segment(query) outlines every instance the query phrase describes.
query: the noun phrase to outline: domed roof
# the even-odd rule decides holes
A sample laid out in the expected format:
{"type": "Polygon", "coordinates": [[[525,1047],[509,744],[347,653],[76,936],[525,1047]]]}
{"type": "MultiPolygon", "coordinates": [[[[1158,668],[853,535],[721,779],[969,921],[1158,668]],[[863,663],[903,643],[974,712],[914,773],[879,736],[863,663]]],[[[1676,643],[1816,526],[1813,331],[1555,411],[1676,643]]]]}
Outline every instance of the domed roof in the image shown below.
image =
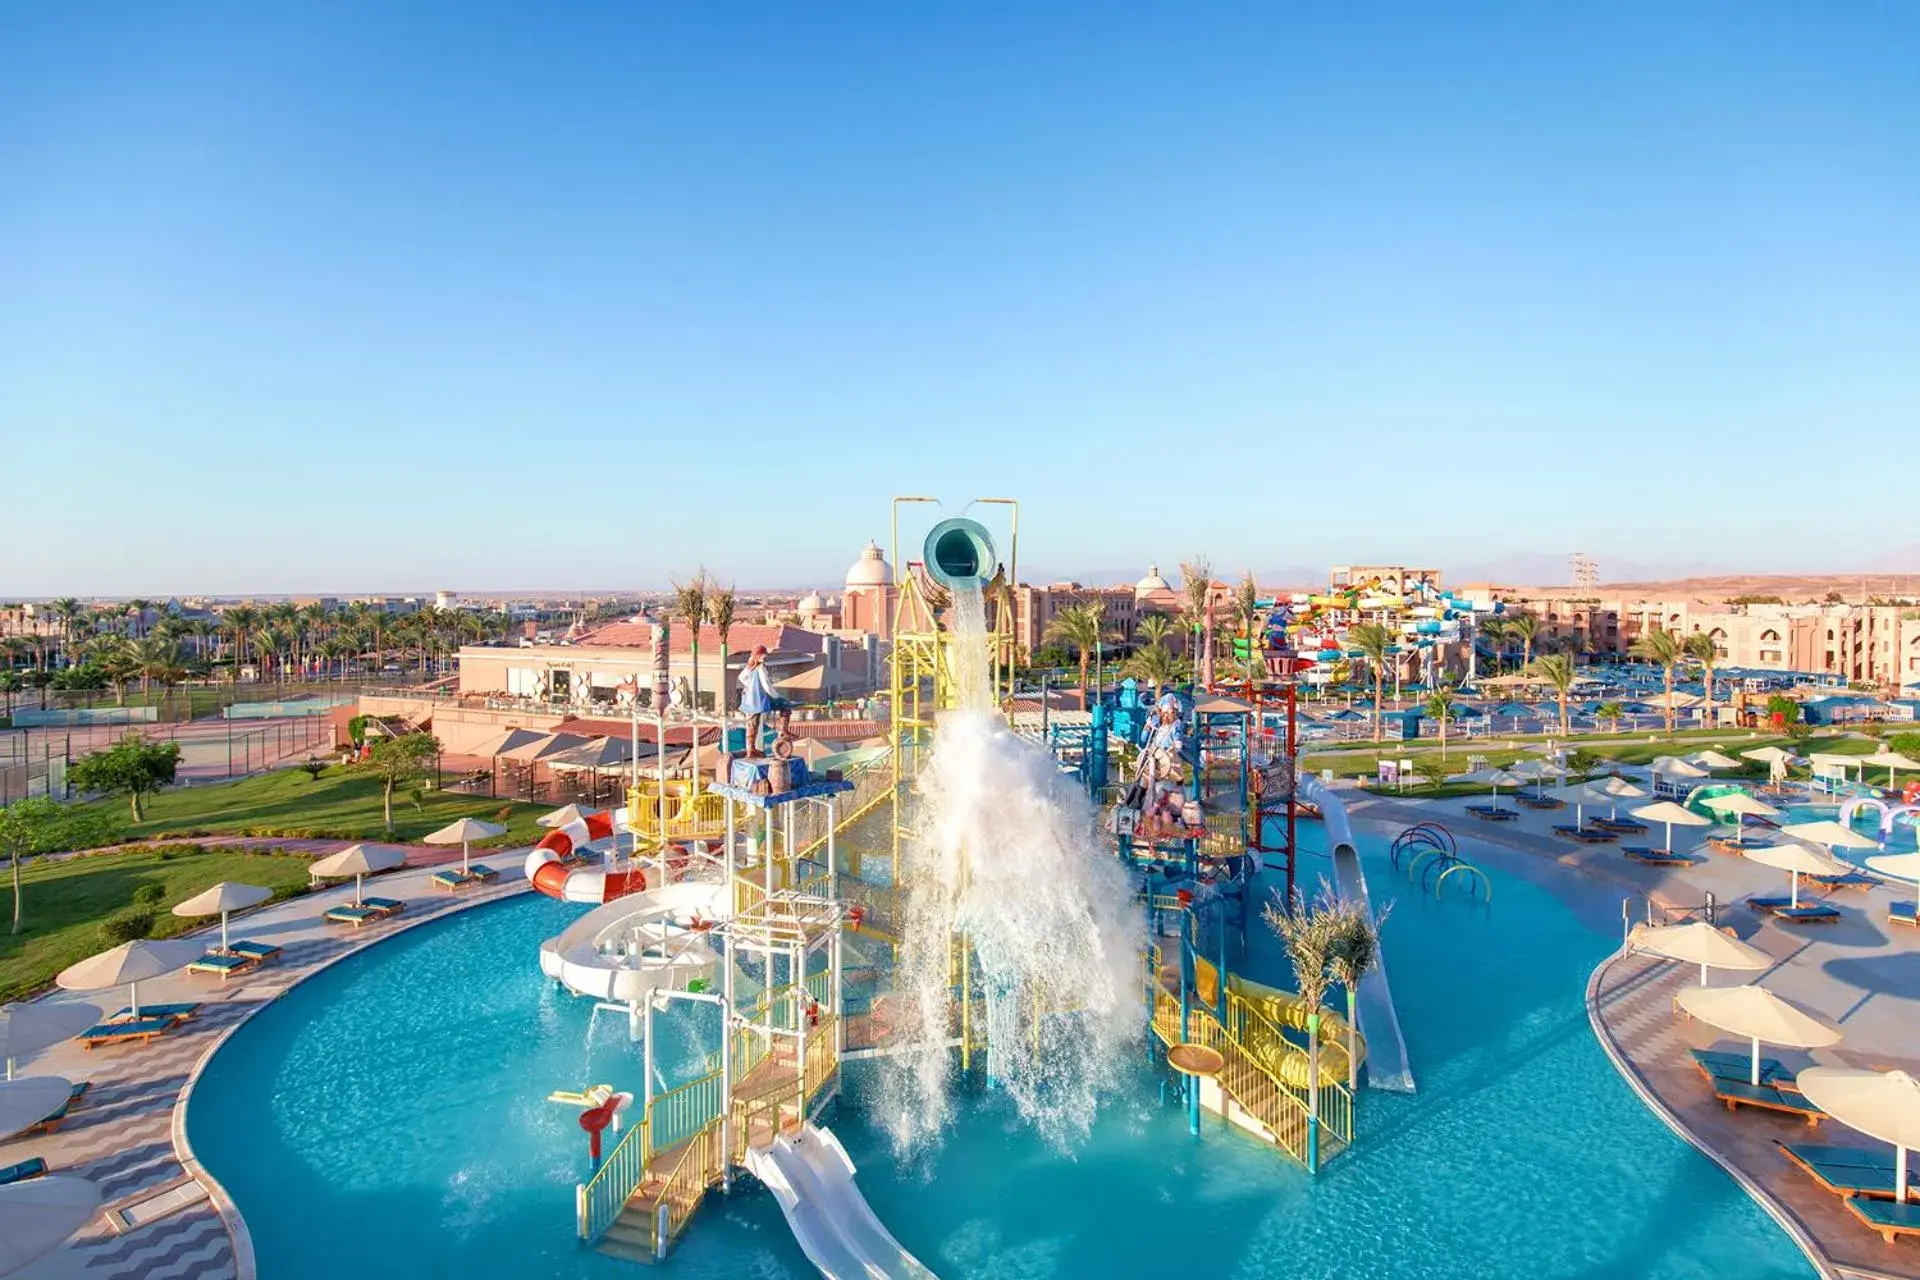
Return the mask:
{"type": "Polygon", "coordinates": [[[1153,592],[1170,591],[1171,587],[1159,573],[1157,564],[1150,564],[1147,575],[1136,583],[1134,588],[1137,596],[1143,596],[1153,592]]]}
{"type": "Polygon", "coordinates": [[[889,585],[891,581],[891,571],[878,544],[870,541],[858,560],[847,572],[845,584],[849,590],[875,586],[889,585]]]}
{"type": "Polygon", "coordinates": [[[812,592],[800,599],[797,605],[797,611],[801,613],[818,613],[824,608],[821,595],[816,592],[812,592]]]}

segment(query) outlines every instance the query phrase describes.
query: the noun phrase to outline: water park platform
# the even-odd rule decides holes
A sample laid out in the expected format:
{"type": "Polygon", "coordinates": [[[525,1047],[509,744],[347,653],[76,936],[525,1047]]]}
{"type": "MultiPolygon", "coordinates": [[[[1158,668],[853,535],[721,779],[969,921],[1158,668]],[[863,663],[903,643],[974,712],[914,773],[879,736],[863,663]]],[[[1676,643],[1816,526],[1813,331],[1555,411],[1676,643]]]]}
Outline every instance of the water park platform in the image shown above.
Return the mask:
{"type": "MultiPolygon", "coordinates": [[[[516,865],[490,886],[448,894],[431,883],[437,864],[460,858],[458,849],[425,853],[427,864],[378,878],[379,893],[406,902],[404,912],[385,923],[345,932],[320,920],[325,910],[352,902],[352,884],[274,904],[234,921],[234,934],[278,945],[282,954],[244,979],[226,983],[184,972],[141,984],[142,999],[156,1003],[195,1002],[201,1007],[178,1029],[145,1046],[104,1047],[91,1053],[72,1043],[34,1056],[28,1069],[93,1082],[85,1100],[53,1132],[0,1142],[0,1167],[39,1156],[53,1172],[79,1175],[100,1187],[104,1212],[63,1248],[17,1273],[19,1280],[134,1280],[151,1276],[191,1276],[198,1280],[254,1280],[256,1269],[246,1227],[223,1188],[199,1165],[186,1141],[185,1111],[192,1091],[211,1054],[250,1017],[290,988],[347,956],[430,921],[528,889],[516,865]]],[[[92,993],[91,1004],[118,998],[120,993],[92,993]]],[[[49,1000],[78,999],[61,992],[49,1000]]],[[[338,840],[322,853],[346,847],[338,840]]]]}

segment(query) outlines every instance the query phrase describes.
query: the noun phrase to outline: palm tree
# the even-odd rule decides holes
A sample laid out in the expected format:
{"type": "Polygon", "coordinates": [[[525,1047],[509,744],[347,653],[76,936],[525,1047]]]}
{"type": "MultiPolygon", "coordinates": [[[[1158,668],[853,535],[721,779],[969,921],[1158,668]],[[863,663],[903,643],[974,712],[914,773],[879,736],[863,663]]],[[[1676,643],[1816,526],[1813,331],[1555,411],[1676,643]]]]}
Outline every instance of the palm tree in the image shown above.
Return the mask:
{"type": "Polygon", "coordinates": [[[73,665],[72,647],[76,622],[82,614],[81,603],[74,597],[63,597],[51,602],[50,607],[60,626],[62,643],[61,647],[62,657],[69,665],[73,665]]]}
{"type": "Polygon", "coordinates": [[[1211,565],[1203,555],[1180,565],[1188,626],[1192,628],[1195,637],[1191,657],[1196,676],[1203,684],[1211,681],[1211,619],[1208,607],[1212,584],[1211,565]]]}
{"type": "Polygon", "coordinates": [[[1375,692],[1374,696],[1373,741],[1378,744],[1383,738],[1384,685],[1387,659],[1394,648],[1394,635],[1387,626],[1377,623],[1362,623],[1349,630],[1347,639],[1350,646],[1358,650],[1368,659],[1374,678],[1375,692]]]}
{"type": "Polygon", "coordinates": [[[127,601],[125,607],[132,624],[133,638],[143,638],[147,632],[145,617],[148,610],[154,608],[154,601],[142,598],[137,598],[127,601]]]}
{"type": "Polygon", "coordinates": [[[1718,648],[1710,634],[1696,633],[1687,638],[1684,647],[1685,656],[1696,662],[1703,668],[1704,686],[1703,724],[1710,727],[1714,724],[1713,703],[1715,672],[1719,656],[1718,648]]]}
{"type": "Polygon", "coordinates": [[[1439,731],[1439,741],[1442,759],[1447,759],[1448,725],[1454,716],[1457,700],[1452,688],[1444,686],[1435,690],[1427,697],[1422,706],[1423,712],[1437,723],[1439,731]]]}
{"type": "Polygon", "coordinates": [[[1296,992],[1305,1010],[1307,1024],[1309,1140],[1317,1155],[1319,1074],[1318,1033],[1327,990],[1332,980],[1331,966],[1342,928],[1335,913],[1329,910],[1312,910],[1296,887],[1289,910],[1277,897],[1264,908],[1264,919],[1281,940],[1294,972],[1296,992]]]}
{"type": "Polygon", "coordinates": [[[1665,726],[1670,738],[1676,729],[1673,702],[1673,686],[1675,669],[1684,657],[1684,648],[1681,639],[1673,633],[1656,628],[1635,641],[1629,651],[1631,656],[1659,664],[1663,669],[1665,693],[1665,726]]]}
{"type": "Polygon", "coordinates": [[[94,663],[115,687],[116,705],[124,705],[126,686],[139,676],[139,662],[131,642],[125,636],[108,632],[91,642],[86,660],[94,663]]]}
{"type": "Polygon", "coordinates": [[[1374,917],[1364,905],[1342,899],[1331,908],[1334,935],[1328,961],[1329,974],[1346,990],[1347,1019],[1348,1090],[1357,1089],[1358,1059],[1356,1001],[1357,984],[1379,966],[1381,950],[1379,931],[1391,907],[1374,917]]]}
{"type": "Polygon", "coordinates": [[[1615,699],[1600,704],[1596,709],[1596,718],[1609,723],[1612,732],[1617,733],[1619,729],[1619,723],[1624,714],[1624,705],[1615,699]]]}
{"type": "Polygon", "coordinates": [[[737,594],[733,586],[721,590],[715,583],[708,583],[706,613],[718,632],[721,662],[721,674],[720,689],[716,699],[720,713],[724,716],[730,709],[731,698],[729,636],[737,612],[737,594]]]}
{"type": "Polygon", "coordinates": [[[1140,619],[1135,628],[1135,638],[1139,645],[1146,648],[1168,648],[1167,643],[1177,628],[1172,620],[1165,615],[1157,612],[1149,612],[1140,619]]]}
{"type": "Polygon", "coordinates": [[[1578,675],[1572,658],[1564,654],[1555,653],[1541,656],[1530,663],[1526,670],[1554,689],[1558,701],[1560,730],[1563,736],[1570,736],[1569,697],[1578,675]]]}
{"type": "Polygon", "coordinates": [[[1520,643],[1523,649],[1521,664],[1522,670],[1532,662],[1534,645],[1540,629],[1540,623],[1535,615],[1523,611],[1510,616],[1503,625],[1503,631],[1510,640],[1520,643]]]}
{"type": "Polygon", "coordinates": [[[1249,570],[1236,588],[1233,604],[1235,618],[1240,625],[1246,646],[1246,677],[1250,684],[1256,677],[1256,649],[1254,641],[1255,624],[1259,617],[1259,593],[1254,575],[1249,570]]]}
{"type": "Polygon", "coordinates": [[[231,675],[237,681],[239,668],[246,660],[248,643],[260,619],[259,610],[247,605],[237,605],[222,613],[222,624],[232,638],[233,652],[231,675]]]}
{"type": "MultiPolygon", "coordinates": [[[[1501,657],[1507,637],[1504,620],[1490,615],[1480,617],[1477,624],[1478,638],[1487,641],[1493,661],[1493,675],[1497,677],[1501,672],[1501,657]]],[[[1470,647],[1470,664],[1477,664],[1477,644],[1470,647]]]]}
{"type": "Polygon", "coordinates": [[[1150,645],[1140,649],[1129,658],[1124,669],[1127,675],[1138,682],[1151,686],[1156,704],[1165,687],[1180,680],[1184,673],[1184,664],[1163,646],[1150,645]]]}
{"type": "Polygon", "coordinates": [[[1080,669],[1080,687],[1083,707],[1090,707],[1089,686],[1089,664],[1094,651],[1103,638],[1104,602],[1090,601],[1062,609],[1049,623],[1045,635],[1047,641],[1072,647],[1077,652],[1080,669]]]}
{"type": "Polygon", "coordinates": [[[691,685],[693,710],[698,711],[700,690],[699,669],[699,644],[701,627],[708,617],[706,576],[702,568],[687,583],[674,583],[674,611],[688,627],[691,647],[692,677],[691,685]]]}

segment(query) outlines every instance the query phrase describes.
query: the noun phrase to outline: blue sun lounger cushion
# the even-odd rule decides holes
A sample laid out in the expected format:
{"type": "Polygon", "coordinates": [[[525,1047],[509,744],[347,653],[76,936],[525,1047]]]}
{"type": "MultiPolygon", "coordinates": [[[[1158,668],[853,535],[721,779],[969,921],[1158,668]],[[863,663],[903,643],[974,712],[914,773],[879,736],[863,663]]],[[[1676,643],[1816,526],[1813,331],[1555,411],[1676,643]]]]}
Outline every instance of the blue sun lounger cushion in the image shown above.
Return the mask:
{"type": "Polygon", "coordinates": [[[323,917],[327,922],[359,925],[386,918],[385,913],[371,908],[361,907],[341,906],[327,910],[323,917]]]}
{"type": "Polygon", "coordinates": [[[231,954],[264,961],[280,954],[282,950],[281,946],[250,940],[239,940],[232,943],[228,949],[231,954]]]}
{"type": "Polygon", "coordinates": [[[1806,923],[1815,922],[1833,922],[1841,919],[1841,912],[1836,908],[1825,905],[1812,905],[1804,904],[1798,907],[1786,906],[1775,908],[1773,914],[1782,921],[1806,923]]]}
{"type": "Polygon", "coordinates": [[[1775,1086],[1764,1083],[1756,1087],[1746,1081],[1715,1077],[1712,1082],[1716,1098],[1727,1104],[1730,1110],[1737,1110],[1739,1106],[1748,1106],[1805,1117],[1810,1125],[1816,1125],[1826,1114],[1799,1094],[1786,1092],[1775,1086]]]}
{"type": "Polygon", "coordinates": [[[43,1158],[36,1156],[0,1169],[0,1185],[8,1185],[43,1175],[49,1171],[43,1158]]]}
{"type": "Polygon", "coordinates": [[[468,873],[478,880],[486,881],[499,877],[499,872],[483,864],[471,864],[468,873]]]}
{"type": "Polygon", "coordinates": [[[1793,901],[1788,897],[1772,897],[1754,896],[1746,899],[1747,905],[1757,911],[1768,913],[1772,913],[1791,906],[1793,901]]]}
{"type": "Polygon", "coordinates": [[[404,910],[405,906],[404,901],[380,897],[364,897],[361,905],[386,915],[398,914],[404,910]]]}
{"type": "MultiPolygon", "coordinates": [[[[1749,1055],[1700,1049],[1694,1049],[1690,1051],[1697,1064],[1712,1077],[1741,1081],[1751,1081],[1752,1063],[1749,1055]]],[[[1775,1058],[1762,1058],[1760,1065],[1761,1083],[1783,1088],[1792,1084],[1794,1075],[1775,1058]]]]}
{"type": "Polygon", "coordinates": [[[435,872],[431,878],[432,882],[441,887],[451,889],[476,880],[474,876],[456,869],[449,869],[435,872]]]}
{"type": "MultiPolygon", "coordinates": [[[[197,1001],[165,1004],[142,1005],[139,1012],[142,1020],[153,1018],[170,1018],[178,1020],[185,1020],[193,1016],[200,1006],[197,1001]]],[[[107,1021],[116,1022],[132,1017],[133,1011],[130,1006],[122,1008],[107,1021]]]]}
{"type": "Polygon", "coordinates": [[[93,1044],[119,1039],[151,1037],[168,1031],[178,1024],[179,1018],[168,1016],[144,1016],[138,1020],[114,1021],[97,1024],[75,1037],[89,1047],[93,1044]]]}
{"type": "Polygon", "coordinates": [[[251,957],[213,952],[209,952],[187,965],[189,972],[215,973],[220,974],[223,978],[237,971],[250,967],[259,962],[251,957]]]}
{"type": "Polygon", "coordinates": [[[1910,900],[1896,900],[1889,906],[1889,919],[1894,922],[1910,924],[1920,924],[1920,903],[1910,900]]]}
{"type": "Polygon", "coordinates": [[[91,1086],[90,1080],[72,1085],[67,1099],[60,1105],[58,1109],[31,1127],[33,1131],[48,1132],[66,1117],[74,1103],[78,1101],[87,1093],[91,1086]]]}
{"type": "Polygon", "coordinates": [[[1899,1203],[1889,1200],[1875,1200],[1853,1197],[1845,1201],[1850,1212],[1878,1232],[1890,1243],[1899,1235],[1920,1234],[1920,1203],[1899,1203]]]}
{"type": "Polygon", "coordinates": [[[1781,1144],[1783,1152],[1797,1163],[1832,1167],[1893,1170],[1895,1166],[1894,1156],[1887,1152],[1836,1144],[1808,1144],[1781,1144]]]}

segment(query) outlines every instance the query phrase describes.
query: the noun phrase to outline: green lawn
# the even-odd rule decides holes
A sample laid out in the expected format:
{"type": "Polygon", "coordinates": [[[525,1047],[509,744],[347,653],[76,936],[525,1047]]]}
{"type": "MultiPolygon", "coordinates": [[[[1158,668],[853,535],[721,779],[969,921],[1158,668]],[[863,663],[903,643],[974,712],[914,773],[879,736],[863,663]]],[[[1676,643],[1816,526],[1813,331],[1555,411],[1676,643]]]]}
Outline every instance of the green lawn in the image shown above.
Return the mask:
{"type": "Polygon", "coordinates": [[[394,800],[394,832],[388,833],[383,825],[380,782],[368,775],[334,765],[312,781],[303,770],[288,768],[227,783],[165,790],[150,798],[145,821],[132,823],[129,806],[121,799],[96,801],[79,808],[102,812],[112,821],[113,841],[223,835],[390,840],[411,843],[464,815],[506,824],[508,833],[489,844],[510,846],[532,844],[542,833],[532,819],[557,807],[428,790],[417,807],[402,788],[394,800]]]}
{"type": "MultiPolygon", "coordinates": [[[[190,846],[172,850],[153,850],[35,862],[22,870],[23,931],[17,935],[0,932],[0,999],[13,999],[47,987],[61,968],[113,945],[102,929],[102,921],[134,905],[136,892],[142,885],[158,885],[163,894],[156,904],[152,936],[163,937],[185,932],[206,922],[173,916],[170,907],[220,881],[231,880],[273,888],[277,899],[291,896],[308,885],[309,858],[190,846]]],[[[117,1000],[118,994],[102,993],[102,999],[117,1000]]],[[[11,894],[6,895],[10,918],[11,894]]]]}

